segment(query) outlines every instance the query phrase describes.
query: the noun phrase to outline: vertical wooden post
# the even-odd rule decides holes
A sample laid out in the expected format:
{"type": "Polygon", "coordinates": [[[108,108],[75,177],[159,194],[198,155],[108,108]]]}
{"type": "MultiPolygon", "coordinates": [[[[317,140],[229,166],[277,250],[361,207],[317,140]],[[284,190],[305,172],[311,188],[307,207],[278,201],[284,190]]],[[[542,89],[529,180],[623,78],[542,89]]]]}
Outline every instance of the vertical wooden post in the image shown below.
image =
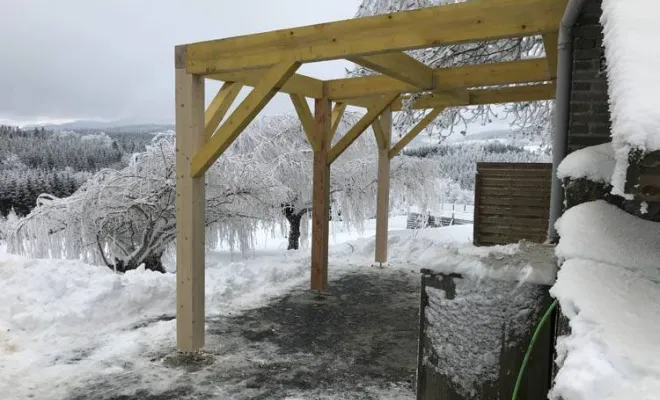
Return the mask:
{"type": "Polygon", "coordinates": [[[375,261],[379,263],[383,263],[387,261],[388,223],[389,217],[389,200],[390,178],[390,165],[389,150],[391,142],[391,115],[392,117],[391,109],[388,108],[381,114],[380,121],[383,133],[385,146],[379,146],[378,160],[377,193],[376,241],[375,252],[375,261]]]}
{"type": "Polygon", "coordinates": [[[204,77],[186,73],[186,46],[177,46],[175,50],[176,154],[176,230],[177,250],[176,259],[177,299],[177,347],[179,351],[190,352],[198,350],[204,346],[205,306],[205,190],[204,176],[197,178],[191,178],[191,162],[195,154],[204,144],[205,109],[204,96],[204,77]]]}
{"type": "Polygon", "coordinates": [[[328,153],[331,146],[331,104],[328,98],[315,99],[315,117],[313,134],[318,147],[314,152],[313,179],[312,237],[311,268],[311,289],[323,292],[328,292],[328,257],[329,235],[330,189],[330,165],[328,161],[328,153]]]}

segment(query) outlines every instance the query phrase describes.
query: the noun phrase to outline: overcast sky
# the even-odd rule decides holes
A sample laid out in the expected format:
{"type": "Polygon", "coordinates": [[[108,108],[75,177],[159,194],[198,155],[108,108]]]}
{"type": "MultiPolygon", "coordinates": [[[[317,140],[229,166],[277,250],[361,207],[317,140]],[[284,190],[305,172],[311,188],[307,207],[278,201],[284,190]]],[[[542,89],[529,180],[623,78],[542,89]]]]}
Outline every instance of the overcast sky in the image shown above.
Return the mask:
{"type": "MultiPolygon", "coordinates": [[[[30,123],[36,121],[78,119],[130,119],[145,122],[173,122],[174,83],[173,54],[174,45],[328,21],[351,18],[357,10],[358,0],[109,0],[0,0],[0,122],[30,123]]],[[[306,64],[298,71],[324,79],[342,76],[345,62],[306,64]]],[[[265,112],[270,114],[291,109],[288,97],[275,97],[265,112]]],[[[218,85],[207,85],[207,98],[218,85]]]]}

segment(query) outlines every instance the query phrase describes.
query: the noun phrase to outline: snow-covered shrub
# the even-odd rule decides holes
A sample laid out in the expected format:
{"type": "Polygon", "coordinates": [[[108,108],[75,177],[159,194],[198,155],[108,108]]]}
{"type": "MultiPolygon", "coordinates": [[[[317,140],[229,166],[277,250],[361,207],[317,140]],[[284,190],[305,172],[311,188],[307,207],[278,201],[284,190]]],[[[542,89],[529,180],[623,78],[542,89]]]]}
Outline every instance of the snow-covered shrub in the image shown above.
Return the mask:
{"type": "MultiPolygon", "coordinates": [[[[20,221],[10,233],[10,251],[35,257],[45,257],[81,259],[89,263],[102,264],[119,271],[134,269],[143,263],[149,269],[163,271],[159,256],[175,239],[175,149],[174,135],[158,136],[144,153],[136,154],[126,168],[120,170],[104,169],[92,177],[72,196],[60,199],[50,195],[41,195],[34,211],[20,221]]],[[[207,242],[211,247],[219,241],[226,241],[243,249],[249,248],[250,234],[258,223],[267,219],[271,214],[269,197],[277,195],[278,184],[246,153],[227,152],[207,173],[206,223],[209,228],[207,242]]]]}

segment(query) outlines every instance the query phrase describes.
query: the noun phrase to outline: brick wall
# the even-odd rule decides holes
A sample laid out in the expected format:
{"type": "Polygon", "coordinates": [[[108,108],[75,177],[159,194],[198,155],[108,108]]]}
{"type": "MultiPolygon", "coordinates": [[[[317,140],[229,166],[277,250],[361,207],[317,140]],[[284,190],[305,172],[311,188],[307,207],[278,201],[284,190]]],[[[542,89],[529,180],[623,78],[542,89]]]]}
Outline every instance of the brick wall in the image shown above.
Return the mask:
{"type": "Polygon", "coordinates": [[[569,152],[582,148],[603,143],[610,140],[610,117],[608,105],[608,89],[605,73],[600,70],[601,64],[603,33],[599,20],[602,13],[601,8],[601,0],[588,0],[573,30],[573,67],[568,146],[569,152]]]}

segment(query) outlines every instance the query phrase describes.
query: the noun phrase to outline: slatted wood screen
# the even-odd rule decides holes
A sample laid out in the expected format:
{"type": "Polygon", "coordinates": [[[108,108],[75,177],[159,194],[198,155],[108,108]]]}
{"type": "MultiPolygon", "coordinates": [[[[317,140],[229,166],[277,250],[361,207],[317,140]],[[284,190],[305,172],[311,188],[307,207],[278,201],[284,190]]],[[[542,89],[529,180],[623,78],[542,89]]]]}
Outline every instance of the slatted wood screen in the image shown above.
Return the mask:
{"type": "Polygon", "coordinates": [[[523,239],[533,242],[542,243],[546,238],[548,225],[550,202],[552,163],[478,163],[475,190],[474,227],[473,241],[476,246],[516,243],[523,239]]]}

